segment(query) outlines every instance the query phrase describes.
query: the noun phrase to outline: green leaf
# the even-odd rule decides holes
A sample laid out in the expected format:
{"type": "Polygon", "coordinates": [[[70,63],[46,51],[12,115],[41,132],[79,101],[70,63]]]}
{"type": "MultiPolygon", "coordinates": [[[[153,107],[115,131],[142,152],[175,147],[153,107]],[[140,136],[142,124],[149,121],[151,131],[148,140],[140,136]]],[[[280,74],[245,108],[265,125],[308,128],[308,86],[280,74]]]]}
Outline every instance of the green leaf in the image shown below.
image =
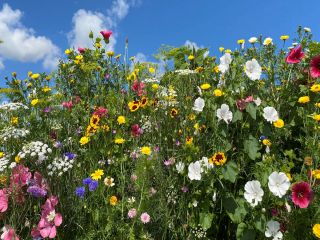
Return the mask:
{"type": "Polygon", "coordinates": [[[255,240],[256,234],[254,230],[248,228],[248,226],[243,222],[238,225],[236,235],[237,240],[255,240]]]}
{"type": "Polygon", "coordinates": [[[243,115],[241,111],[239,110],[237,110],[234,115],[232,121],[232,122],[236,122],[243,119],[243,115]]]}
{"type": "Polygon", "coordinates": [[[209,229],[211,226],[213,219],[213,214],[211,213],[200,213],[200,220],[199,222],[202,228],[207,229],[209,229]]]}
{"type": "Polygon", "coordinates": [[[246,112],[248,112],[251,117],[255,120],[256,120],[256,107],[251,103],[249,103],[246,107],[246,112]]]}
{"type": "Polygon", "coordinates": [[[262,216],[258,216],[254,218],[254,224],[256,229],[263,233],[265,232],[266,218],[264,215],[260,215],[262,216]]]}
{"type": "Polygon", "coordinates": [[[232,197],[225,197],[223,200],[223,205],[226,210],[227,213],[231,220],[235,223],[239,223],[243,221],[247,213],[247,209],[245,203],[243,199],[237,199],[237,201],[232,197]]]}
{"type": "Polygon", "coordinates": [[[258,140],[251,135],[250,135],[248,140],[245,140],[244,143],[244,150],[248,155],[250,159],[254,160],[262,155],[259,152],[260,148],[261,148],[259,144],[258,140]]]}
{"type": "Polygon", "coordinates": [[[232,161],[230,161],[222,168],[222,172],[224,179],[225,179],[233,183],[234,183],[239,172],[238,167],[236,163],[232,161]]]}

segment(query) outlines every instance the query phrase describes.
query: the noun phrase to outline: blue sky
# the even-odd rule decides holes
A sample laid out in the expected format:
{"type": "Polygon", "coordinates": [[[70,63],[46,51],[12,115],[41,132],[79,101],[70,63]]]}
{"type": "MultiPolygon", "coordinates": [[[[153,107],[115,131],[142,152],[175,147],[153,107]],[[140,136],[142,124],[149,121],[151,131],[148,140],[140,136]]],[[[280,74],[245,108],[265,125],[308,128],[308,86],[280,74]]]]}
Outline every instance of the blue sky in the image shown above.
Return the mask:
{"type": "Polygon", "coordinates": [[[50,72],[54,67],[55,60],[63,55],[64,50],[73,45],[83,45],[88,44],[84,38],[89,28],[93,28],[96,32],[101,28],[109,28],[115,33],[111,45],[116,53],[123,53],[125,38],[129,37],[129,56],[138,55],[141,59],[153,60],[152,56],[162,44],[177,46],[183,45],[188,41],[210,49],[210,54],[218,54],[217,49],[221,46],[232,49],[237,46],[236,41],[241,38],[247,39],[262,34],[266,37],[271,37],[277,42],[280,36],[286,34],[293,38],[298,25],[311,28],[315,40],[319,40],[320,36],[319,26],[320,22],[320,0],[301,1],[295,0],[271,0],[267,1],[247,0],[238,1],[234,0],[147,0],[58,0],[50,1],[30,0],[26,1],[18,0],[0,0],[0,39],[5,41],[0,47],[0,86],[4,87],[4,77],[10,75],[12,71],[16,71],[21,79],[25,78],[27,71],[40,72],[45,71],[50,72]]]}

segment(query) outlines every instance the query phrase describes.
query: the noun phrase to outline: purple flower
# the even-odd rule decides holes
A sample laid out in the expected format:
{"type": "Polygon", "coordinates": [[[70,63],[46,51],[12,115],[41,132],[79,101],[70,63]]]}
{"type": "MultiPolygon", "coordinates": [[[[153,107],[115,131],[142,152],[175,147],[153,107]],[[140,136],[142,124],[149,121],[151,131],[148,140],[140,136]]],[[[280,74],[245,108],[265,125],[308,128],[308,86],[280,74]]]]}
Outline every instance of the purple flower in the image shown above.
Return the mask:
{"type": "Polygon", "coordinates": [[[44,189],[36,185],[28,187],[27,192],[31,194],[32,196],[37,198],[41,197],[45,197],[47,193],[48,192],[44,189]]]}
{"type": "Polygon", "coordinates": [[[91,183],[89,183],[88,187],[89,185],[89,191],[91,191],[91,192],[95,190],[96,190],[96,189],[98,186],[98,181],[92,180],[91,183]]]}
{"type": "Polygon", "coordinates": [[[81,187],[77,187],[75,193],[78,197],[83,198],[84,198],[85,192],[85,187],[83,186],[81,187]]]}
{"type": "Polygon", "coordinates": [[[69,158],[67,159],[70,160],[74,159],[75,155],[74,153],[66,152],[64,155],[69,158]]]}
{"type": "Polygon", "coordinates": [[[180,189],[183,190],[181,191],[185,193],[189,191],[188,187],[184,186],[180,189]]]}
{"type": "Polygon", "coordinates": [[[46,113],[47,113],[51,112],[51,108],[49,107],[45,107],[47,108],[44,108],[43,112],[46,113]]]}
{"type": "Polygon", "coordinates": [[[110,78],[112,76],[110,74],[106,74],[105,77],[106,80],[110,78]]]}
{"type": "Polygon", "coordinates": [[[82,180],[84,181],[82,181],[84,185],[88,185],[92,182],[90,181],[94,181],[89,177],[86,178],[82,180]]]}

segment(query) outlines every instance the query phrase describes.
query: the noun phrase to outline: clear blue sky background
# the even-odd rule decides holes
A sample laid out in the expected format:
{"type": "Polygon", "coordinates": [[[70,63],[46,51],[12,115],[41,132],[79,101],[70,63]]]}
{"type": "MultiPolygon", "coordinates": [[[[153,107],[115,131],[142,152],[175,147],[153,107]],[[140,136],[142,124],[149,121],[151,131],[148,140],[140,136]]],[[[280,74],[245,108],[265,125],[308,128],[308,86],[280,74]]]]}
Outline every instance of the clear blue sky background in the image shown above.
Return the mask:
{"type": "MultiPolygon", "coordinates": [[[[281,35],[286,34],[293,38],[298,25],[311,28],[316,40],[320,40],[320,16],[319,12],[320,6],[320,0],[308,0],[304,1],[292,0],[271,0],[267,1],[247,0],[140,0],[140,3],[130,8],[128,14],[119,22],[115,30],[118,34],[115,49],[116,54],[123,52],[125,38],[129,36],[129,55],[133,56],[140,52],[144,53],[148,58],[148,60],[152,60],[152,56],[162,44],[181,46],[188,40],[209,48],[211,54],[218,54],[217,49],[221,46],[232,49],[236,47],[236,41],[241,38],[247,39],[252,36],[258,36],[262,34],[266,37],[270,36],[277,41],[281,35]]],[[[9,0],[0,0],[0,11],[6,2],[14,10],[18,9],[24,13],[20,21],[25,27],[33,29],[36,36],[44,36],[51,40],[62,52],[70,46],[66,35],[73,29],[72,18],[79,9],[95,11],[105,14],[112,4],[113,0],[9,0]]],[[[27,71],[40,72],[44,71],[41,61],[34,63],[3,59],[5,68],[0,70],[0,86],[4,87],[4,77],[10,75],[13,70],[17,72],[23,80],[27,71]]],[[[0,50],[0,59],[2,54],[0,50]]]]}

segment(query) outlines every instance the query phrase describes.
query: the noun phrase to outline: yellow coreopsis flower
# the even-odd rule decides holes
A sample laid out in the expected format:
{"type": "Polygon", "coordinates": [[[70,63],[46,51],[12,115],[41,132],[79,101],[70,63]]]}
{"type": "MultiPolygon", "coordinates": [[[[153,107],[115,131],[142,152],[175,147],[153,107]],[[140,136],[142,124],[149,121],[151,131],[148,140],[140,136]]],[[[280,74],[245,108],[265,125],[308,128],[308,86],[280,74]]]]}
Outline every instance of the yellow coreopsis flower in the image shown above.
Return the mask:
{"type": "Polygon", "coordinates": [[[146,146],[143,147],[142,146],[140,152],[145,155],[150,155],[151,153],[152,152],[150,147],[146,146]]]}
{"type": "Polygon", "coordinates": [[[213,70],[215,73],[219,73],[220,69],[219,70],[219,66],[215,66],[213,69],[213,70]]]}
{"type": "Polygon", "coordinates": [[[310,102],[310,97],[308,96],[303,96],[299,98],[298,101],[299,103],[304,104],[310,102]]]}
{"type": "Polygon", "coordinates": [[[148,71],[150,72],[148,73],[154,74],[155,73],[155,69],[153,67],[149,67],[148,71]]]}
{"type": "Polygon", "coordinates": [[[265,39],[263,43],[263,45],[268,46],[266,45],[272,44],[272,38],[269,37],[265,39]]]}
{"type": "Polygon", "coordinates": [[[320,120],[320,114],[316,114],[312,116],[313,119],[319,122],[320,120]]]}
{"type": "Polygon", "coordinates": [[[123,144],[125,141],[125,139],[121,138],[116,138],[114,142],[117,144],[123,144]]]}
{"type": "Polygon", "coordinates": [[[313,175],[316,179],[320,179],[320,169],[317,169],[312,171],[312,177],[313,175]]]}
{"type": "Polygon", "coordinates": [[[119,125],[126,123],[126,118],[123,116],[118,116],[117,121],[119,125]]]}
{"type": "Polygon", "coordinates": [[[79,141],[81,145],[83,145],[87,144],[90,140],[90,138],[86,136],[84,136],[79,140],[81,141],[79,141]]]}
{"type": "Polygon", "coordinates": [[[224,153],[222,152],[218,152],[216,153],[208,160],[210,164],[214,164],[218,166],[224,165],[227,159],[224,153]]]}
{"type": "Polygon", "coordinates": [[[104,174],[104,171],[101,169],[96,169],[98,170],[94,170],[96,171],[92,173],[91,176],[92,179],[97,181],[98,179],[99,181],[104,174]]]}
{"type": "Polygon", "coordinates": [[[315,84],[311,86],[310,90],[313,92],[320,92],[320,84],[315,84]]]}
{"type": "Polygon", "coordinates": [[[112,51],[108,51],[107,54],[109,57],[113,57],[114,56],[114,52],[112,51]]]}
{"type": "Polygon", "coordinates": [[[289,36],[287,35],[283,35],[279,37],[281,38],[280,39],[285,41],[286,40],[290,39],[289,38],[289,36]]]}
{"type": "Polygon", "coordinates": [[[320,238],[320,224],[315,224],[312,229],[313,230],[313,234],[318,238],[320,238]]]}
{"type": "Polygon", "coordinates": [[[278,120],[273,123],[273,125],[277,128],[282,128],[284,125],[284,121],[283,120],[279,118],[278,120]]]}
{"type": "Polygon", "coordinates": [[[200,86],[200,87],[202,90],[206,90],[210,88],[212,86],[208,83],[205,83],[200,86]]]}
{"type": "Polygon", "coordinates": [[[232,53],[231,49],[226,49],[225,52],[228,53],[232,53]]]}
{"type": "Polygon", "coordinates": [[[272,145],[270,140],[269,139],[265,139],[262,141],[263,145],[271,147],[270,146],[272,145]]]}
{"type": "Polygon", "coordinates": [[[219,47],[219,51],[222,52],[224,51],[224,47],[219,47]]]}
{"type": "Polygon", "coordinates": [[[213,92],[213,93],[215,97],[219,97],[223,95],[224,94],[222,90],[218,89],[215,89],[213,92]]]}
{"type": "Polygon", "coordinates": [[[188,136],[186,138],[185,144],[186,142],[186,145],[191,145],[193,142],[193,138],[194,137],[188,136]]]}
{"type": "Polygon", "coordinates": [[[30,77],[33,79],[37,79],[41,76],[40,75],[39,73],[34,73],[36,74],[32,74],[30,77]]]}
{"type": "Polygon", "coordinates": [[[117,197],[113,195],[114,196],[111,196],[109,200],[110,204],[110,205],[115,206],[116,205],[118,201],[117,197]]]}
{"type": "Polygon", "coordinates": [[[72,53],[72,49],[70,48],[65,50],[65,54],[68,55],[72,53]]]}
{"type": "Polygon", "coordinates": [[[153,85],[152,83],[152,88],[153,90],[157,90],[159,87],[159,85],[155,83],[153,85]]]}
{"type": "Polygon", "coordinates": [[[28,77],[31,77],[32,73],[33,75],[32,71],[28,71],[28,77]]]}
{"type": "Polygon", "coordinates": [[[240,45],[245,43],[245,40],[244,39],[240,39],[236,41],[238,42],[237,43],[240,45]]]}
{"type": "Polygon", "coordinates": [[[189,62],[190,61],[194,60],[195,57],[193,55],[189,55],[188,58],[189,62]]]}
{"type": "Polygon", "coordinates": [[[46,86],[44,87],[43,87],[42,91],[45,93],[51,91],[51,88],[47,86],[46,86]]]}
{"type": "Polygon", "coordinates": [[[18,119],[20,118],[16,117],[12,117],[10,121],[11,123],[11,124],[15,125],[18,124],[18,119]]]}
{"type": "Polygon", "coordinates": [[[37,99],[33,99],[31,102],[31,105],[34,106],[38,104],[39,103],[39,99],[35,98],[37,99]]]}
{"type": "Polygon", "coordinates": [[[315,103],[315,107],[320,108],[320,103],[315,103]]]}

